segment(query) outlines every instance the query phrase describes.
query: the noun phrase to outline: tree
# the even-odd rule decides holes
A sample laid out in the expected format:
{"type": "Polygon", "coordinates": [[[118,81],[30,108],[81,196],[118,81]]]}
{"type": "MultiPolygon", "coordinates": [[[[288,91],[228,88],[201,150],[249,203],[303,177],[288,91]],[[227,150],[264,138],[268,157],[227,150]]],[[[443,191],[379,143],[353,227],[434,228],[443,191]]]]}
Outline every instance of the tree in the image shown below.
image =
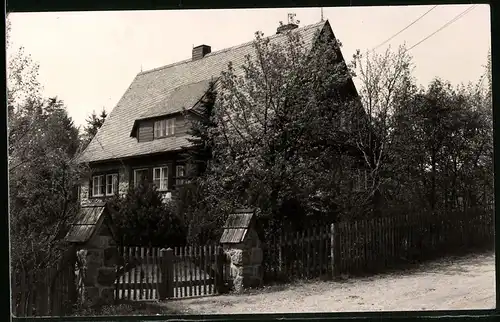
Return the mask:
{"type": "MultiPolygon", "coordinates": [[[[375,197],[375,201],[380,201],[382,193],[386,194],[397,193],[400,188],[398,181],[392,174],[399,173],[401,169],[394,168],[390,161],[394,159],[393,149],[395,129],[397,121],[395,117],[400,110],[404,110],[409,100],[415,95],[417,88],[412,73],[414,66],[411,57],[404,46],[400,46],[395,52],[390,47],[383,53],[367,52],[365,56],[361,55],[359,49],[353,57],[352,66],[360,83],[359,90],[362,105],[366,113],[367,122],[355,122],[355,126],[349,139],[357,148],[363,156],[364,165],[368,170],[367,190],[362,199],[358,199],[356,203],[363,204],[370,203],[375,197]]],[[[380,208],[380,204],[375,204],[376,208],[380,208]]],[[[353,114],[350,118],[357,118],[353,114]]]]}
{"type": "Polygon", "coordinates": [[[124,198],[118,196],[112,200],[109,204],[113,221],[117,228],[123,245],[164,247],[169,246],[182,246],[185,242],[185,231],[181,222],[176,215],[175,209],[171,203],[163,203],[161,194],[156,189],[154,185],[145,183],[133,188],[131,187],[124,198]]]}
{"type": "Polygon", "coordinates": [[[13,120],[9,140],[9,165],[10,219],[12,263],[15,268],[34,269],[51,265],[63,249],[64,244],[61,239],[64,235],[73,217],[76,213],[78,205],[75,187],[80,170],[74,158],[79,144],[78,131],[67,114],[64,104],[56,98],[45,100],[40,104],[34,103],[30,106],[25,108],[21,115],[16,113],[13,120]]]}
{"type": "Polygon", "coordinates": [[[394,156],[392,165],[394,169],[400,169],[392,174],[403,188],[400,193],[393,196],[392,202],[407,205],[407,210],[416,209],[437,213],[464,210],[487,204],[488,191],[491,191],[492,151],[490,147],[492,143],[491,128],[487,115],[482,108],[484,98],[477,90],[477,85],[462,85],[455,88],[447,82],[436,79],[425,89],[412,96],[405,108],[397,111],[395,117],[397,121],[394,132],[393,152],[394,156]]]}
{"type": "Polygon", "coordinates": [[[107,114],[104,108],[103,109],[98,117],[95,112],[94,110],[91,115],[86,119],[87,124],[84,128],[84,131],[82,139],[83,148],[85,148],[95,136],[104,123],[105,119],[107,118],[107,114]]]}
{"type": "Polygon", "coordinates": [[[208,164],[212,158],[212,152],[214,143],[212,138],[210,136],[211,131],[216,128],[217,124],[213,121],[216,97],[215,82],[212,82],[202,100],[200,106],[196,110],[188,112],[191,116],[190,126],[188,131],[190,147],[186,149],[184,156],[189,166],[187,175],[191,178],[195,178],[203,175],[207,168],[208,164]]]}
{"type": "MultiPolygon", "coordinates": [[[[42,87],[38,80],[39,65],[21,47],[13,51],[9,40],[8,48],[7,83],[8,104],[9,176],[11,263],[14,269],[34,270],[52,265],[64,249],[63,237],[77,209],[77,201],[75,187],[80,170],[75,161],[74,156],[79,145],[78,132],[67,112],[63,102],[55,98],[44,99],[41,95],[42,87]]],[[[10,28],[6,28],[8,37],[10,28]]]]}
{"type": "Polygon", "coordinates": [[[212,82],[200,105],[195,111],[190,111],[191,125],[188,131],[190,145],[184,154],[188,170],[187,174],[189,178],[188,183],[178,188],[178,192],[175,197],[176,208],[178,215],[187,231],[187,241],[191,244],[204,244],[218,241],[220,230],[224,216],[219,211],[224,201],[212,198],[217,190],[217,185],[214,176],[206,173],[210,162],[214,162],[212,153],[214,146],[214,131],[218,127],[214,119],[216,94],[216,83],[212,82]]]}
{"type": "Polygon", "coordinates": [[[350,71],[341,58],[339,44],[329,33],[317,34],[315,44],[312,49],[306,45],[298,33],[287,32],[280,42],[272,42],[257,32],[254,44],[255,54],[248,56],[240,71],[231,64],[218,80],[216,106],[213,120],[217,126],[210,129],[210,138],[213,142],[213,159],[202,181],[213,189],[210,194],[219,200],[227,200],[227,205],[253,207],[259,207],[263,215],[270,219],[270,230],[280,229],[282,223],[287,222],[298,227],[306,215],[316,208],[314,196],[322,195],[321,201],[337,198],[337,189],[332,187],[333,177],[344,175],[337,170],[341,157],[340,131],[330,131],[339,127],[340,110],[354,102],[349,92],[350,71]]]}

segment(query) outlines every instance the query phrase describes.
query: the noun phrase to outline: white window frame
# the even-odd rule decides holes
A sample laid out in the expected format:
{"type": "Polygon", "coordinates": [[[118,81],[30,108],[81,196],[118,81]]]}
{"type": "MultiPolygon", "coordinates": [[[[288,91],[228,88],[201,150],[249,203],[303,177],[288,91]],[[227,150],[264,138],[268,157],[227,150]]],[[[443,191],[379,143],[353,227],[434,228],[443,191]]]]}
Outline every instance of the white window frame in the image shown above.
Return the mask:
{"type": "Polygon", "coordinates": [[[168,189],[168,180],[169,168],[167,165],[163,166],[153,168],[153,183],[158,187],[156,188],[160,191],[167,191],[168,189]],[[157,179],[156,174],[156,170],[160,170],[160,175],[157,179]],[[159,181],[159,184],[156,183],[156,181],[159,181]]]}
{"type": "Polygon", "coordinates": [[[102,197],[115,195],[117,193],[118,185],[118,173],[113,173],[111,174],[103,174],[92,176],[92,188],[91,197],[102,197]],[[111,192],[108,192],[109,185],[111,188],[111,192]]]}
{"type": "Polygon", "coordinates": [[[172,119],[168,119],[166,123],[167,127],[166,134],[167,136],[174,135],[175,133],[175,118],[170,118],[172,119]]]}
{"type": "Polygon", "coordinates": [[[160,138],[161,136],[162,120],[158,120],[154,122],[154,138],[160,138]]]}
{"type": "Polygon", "coordinates": [[[134,187],[137,187],[137,173],[140,171],[146,171],[147,173],[148,169],[149,168],[141,168],[137,169],[134,169],[133,175],[133,179],[134,187]]]}
{"type": "Polygon", "coordinates": [[[186,166],[184,165],[176,165],[176,185],[181,185],[185,184],[186,180],[185,181],[186,171],[186,166]],[[182,169],[184,173],[183,176],[180,176],[179,174],[179,170],[182,169]]]}
{"type": "Polygon", "coordinates": [[[171,118],[167,119],[164,119],[158,120],[154,122],[154,137],[157,138],[161,138],[171,136],[175,134],[175,118],[171,118]]]}
{"type": "Polygon", "coordinates": [[[118,174],[107,174],[106,177],[106,186],[105,190],[106,196],[111,196],[116,194],[117,193],[118,185],[118,174]],[[109,193],[108,188],[111,187],[111,191],[109,193]]]}
{"type": "Polygon", "coordinates": [[[94,175],[96,176],[92,176],[92,197],[101,197],[105,196],[105,190],[104,175],[94,175]],[[104,188],[104,193],[103,191],[104,188]]]}

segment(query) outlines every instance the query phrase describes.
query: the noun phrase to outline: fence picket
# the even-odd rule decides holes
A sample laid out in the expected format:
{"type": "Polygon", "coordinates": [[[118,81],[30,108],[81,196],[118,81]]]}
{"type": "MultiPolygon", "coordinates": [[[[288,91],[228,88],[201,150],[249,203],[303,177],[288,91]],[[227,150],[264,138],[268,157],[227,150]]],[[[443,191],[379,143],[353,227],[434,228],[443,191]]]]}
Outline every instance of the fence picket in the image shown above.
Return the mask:
{"type": "Polygon", "coordinates": [[[143,258],[144,258],[145,265],[144,272],[145,270],[144,281],[145,288],[144,295],[144,299],[148,300],[152,300],[150,293],[151,287],[150,280],[151,270],[150,251],[150,247],[144,247],[142,251],[143,258]]]}

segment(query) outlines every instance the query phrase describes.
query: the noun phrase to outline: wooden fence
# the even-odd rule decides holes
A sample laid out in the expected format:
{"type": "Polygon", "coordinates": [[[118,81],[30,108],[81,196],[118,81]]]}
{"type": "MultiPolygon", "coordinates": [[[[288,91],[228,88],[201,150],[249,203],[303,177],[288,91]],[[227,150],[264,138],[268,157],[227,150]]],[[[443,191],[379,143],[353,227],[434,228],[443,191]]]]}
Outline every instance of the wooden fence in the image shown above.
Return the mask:
{"type": "Polygon", "coordinates": [[[155,300],[169,298],[179,298],[212,295],[223,292],[227,277],[226,261],[221,248],[213,245],[208,246],[195,246],[177,247],[167,250],[159,248],[135,247],[121,247],[120,252],[124,259],[125,264],[116,282],[115,298],[133,300],[155,300]]]}
{"type": "Polygon", "coordinates": [[[63,316],[71,313],[72,308],[76,301],[76,296],[75,273],[74,266],[67,265],[61,268],[49,268],[28,272],[23,271],[15,273],[13,272],[11,276],[12,312],[16,317],[43,316],[63,316]]]}
{"type": "Polygon", "coordinates": [[[313,227],[297,233],[280,236],[266,243],[264,247],[264,281],[269,282],[299,278],[311,278],[332,276],[374,273],[405,264],[419,262],[459,251],[465,251],[471,248],[492,247],[494,243],[493,211],[487,213],[483,211],[469,211],[444,215],[424,215],[389,217],[331,224],[327,226],[313,227]]]}

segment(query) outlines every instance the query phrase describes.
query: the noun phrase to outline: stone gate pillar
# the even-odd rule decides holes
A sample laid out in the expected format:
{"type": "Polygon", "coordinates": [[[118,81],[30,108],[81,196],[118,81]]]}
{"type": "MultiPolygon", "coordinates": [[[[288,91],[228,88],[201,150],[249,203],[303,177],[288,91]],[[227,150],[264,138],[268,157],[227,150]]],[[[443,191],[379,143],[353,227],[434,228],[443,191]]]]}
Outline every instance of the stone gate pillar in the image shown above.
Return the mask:
{"type": "Polygon", "coordinates": [[[83,259],[85,265],[83,281],[84,291],[83,302],[91,306],[98,305],[111,304],[114,302],[114,298],[116,274],[116,267],[119,257],[118,250],[114,239],[113,228],[109,219],[105,204],[101,203],[82,205],[79,215],[76,221],[72,226],[66,237],[67,242],[74,243],[83,259]]]}
{"type": "Polygon", "coordinates": [[[255,211],[242,209],[237,211],[229,216],[224,226],[224,230],[220,242],[227,257],[229,262],[230,274],[232,288],[237,293],[241,293],[245,288],[261,286],[262,280],[262,261],[263,255],[260,240],[255,227],[255,211]]]}

